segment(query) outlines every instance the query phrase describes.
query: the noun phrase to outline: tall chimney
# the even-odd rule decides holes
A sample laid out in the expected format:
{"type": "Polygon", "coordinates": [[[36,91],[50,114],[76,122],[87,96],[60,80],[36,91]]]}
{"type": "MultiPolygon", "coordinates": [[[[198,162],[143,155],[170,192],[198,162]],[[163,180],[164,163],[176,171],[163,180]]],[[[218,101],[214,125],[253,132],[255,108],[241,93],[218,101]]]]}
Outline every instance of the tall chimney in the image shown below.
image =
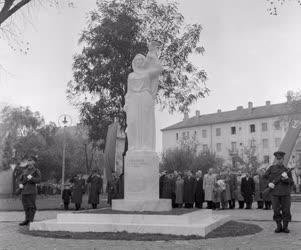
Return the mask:
{"type": "Polygon", "coordinates": [[[251,109],[253,108],[253,103],[252,102],[248,102],[248,108],[251,109]]]}
{"type": "Polygon", "coordinates": [[[221,109],[219,109],[218,108],[217,113],[221,113],[221,109]]]}
{"type": "Polygon", "coordinates": [[[196,113],[196,117],[199,117],[200,115],[200,111],[198,110],[196,110],[195,115],[196,113]]]}
{"type": "Polygon", "coordinates": [[[266,101],[266,106],[268,106],[272,103],[270,101],[266,101]]]}
{"type": "Polygon", "coordinates": [[[186,120],[189,119],[189,115],[188,112],[185,112],[184,115],[184,119],[182,120],[186,120]]]}

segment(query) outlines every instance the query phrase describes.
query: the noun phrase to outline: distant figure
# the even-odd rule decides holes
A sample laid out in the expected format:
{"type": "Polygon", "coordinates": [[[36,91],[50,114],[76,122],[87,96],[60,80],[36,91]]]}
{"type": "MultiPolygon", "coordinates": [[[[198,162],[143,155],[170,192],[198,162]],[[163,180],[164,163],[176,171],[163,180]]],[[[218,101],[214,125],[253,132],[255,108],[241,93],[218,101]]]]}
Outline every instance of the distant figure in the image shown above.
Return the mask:
{"type": "Polygon", "coordinates": [[[246,172],[246,176],[242,178],[241,183],[241,193],[244,198],[245,204],[246,202],[246,209],[251,209],[253,201],[253,197],[255,193],[255,184],[253,178],[248,174],[250,173],[246,172]]]}
{"type": "Polygon", "coordinates": [[[94,169],[93,171],[92,169],[92,174],[88,177],[87,182],[88,183],[90,183],[89,189],[88,204],[92,204],[92,208],[95,209],[96,209],[98,204],[99,204],[99,196],[101,192],[102,184],[102,180],[100,175],[98,174],[96,169],[94,169]]]}
{"type": "Polygon", "coordinates": [[[37,184],[40,183],[41,179],[41,175],[40,171],[36,167],[37,157],[35,156],[31,156],[25,168],[20,177],[20,182],[19,187],[21,191],[22,198],[22,202],[25,213],[25,220],[18,225],[22,226],[27,225],[34,220],[36,209],[37,184]]]}
{"type": "Polygon", "coordinates": [[[235,174],[231,171],[230,173],[229,171],[229,180],[230,194],[230,198],[229,207],[230,209],[234,209],[235,207],[235,201],[237,198],[236,192],[237,188],[237,178],[235,174]]]}
{"type": "Polygon", "coordinates": [[[71,191],[70,184],[65,184],[64,187],[62,194],[62,198],[64,205],[64,209],[67,210],[69,209],[70,200],[72,195],[71,191]]]}
{"type": "Polygon", "coordinates": [[[177,178],[175,185],[175,189],[176,199],[175,198],[176,207],[181,208],[183,205],[183,199],[184,185],[184,181],[182,177],[180,176],[182,175],[178,175],[177,178]]]}
{"type": "Polygon", "coordinates": [[[83,195],[85,191],[85,180],[83,179],[81,174],[77,174],[77,175],[72,178],[71,178],[70,182],[73,184],[72,189],[72,202],[75,203],[75,209],[78,210],[81,208],[82,198],[83,195]]]}
{"type": "Polygon", "coordinates": [[[243,209],[244,207],[244,197],[242,196],[241,189],[241,182],[243,177],[241,171],[238,171],[237,180],[236,193],[236,197],[238,201],[239,205],[239,209],[243,209]]]}
{"type": "Polygon", "coordinates": [[[184,178],[184,198],[183,200],[185,204],[185,208],[192,208],[195,200],[195,179],[192,175],[192,173],[189,169],[187,172],[187,176],[188,177],[184,178]]]}
{"type": "Polygon", "coordinates": [[[202,208],[203,207],[204,197],[203,183],[202,172],[200,169],[198,172],[197,170],[195,181],[195,207],[200,208],[202,208]]]}
{"type": "Polygon", "coordinates": [[[205,195],[205,200],[207,203],[207,209],[212,209],[213,205],[213,193],[214,185],[216,181],[216,176],[213,172],[213,170],[214,169],[210,168],[207,174],[205,174],[203,181],[203,187],[205,195]]]}

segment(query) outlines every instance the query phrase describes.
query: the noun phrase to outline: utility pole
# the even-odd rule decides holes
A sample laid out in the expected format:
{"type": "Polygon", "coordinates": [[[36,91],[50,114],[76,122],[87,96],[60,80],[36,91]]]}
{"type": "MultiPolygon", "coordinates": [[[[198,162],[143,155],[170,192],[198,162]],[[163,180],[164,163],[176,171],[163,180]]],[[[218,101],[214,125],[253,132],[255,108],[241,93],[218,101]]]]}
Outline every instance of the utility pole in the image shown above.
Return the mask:
{"type": "Polygon", "coordinates": [[[65,164],[66,146],[66,131],[67,123],[70,127],[71,123],[71,117],[67,115],[61,115],[59,119],[59,125],[63,124],[63,147],[62,164],[62,172],[61,189],[61,196],[63,191],[65,182],[65,164]]]}

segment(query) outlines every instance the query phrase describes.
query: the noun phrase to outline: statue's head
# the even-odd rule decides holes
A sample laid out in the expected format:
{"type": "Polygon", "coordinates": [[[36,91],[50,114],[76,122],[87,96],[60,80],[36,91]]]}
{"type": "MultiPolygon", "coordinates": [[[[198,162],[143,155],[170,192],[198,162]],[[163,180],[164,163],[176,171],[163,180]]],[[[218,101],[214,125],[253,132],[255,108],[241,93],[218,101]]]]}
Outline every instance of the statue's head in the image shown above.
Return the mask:
{"type": "Polygon", "coordinates": [[[145,56],[141,54],[137,54],[134,58],[132,63],[132,67],[134,71],[138,71],[143,69],[145,62],[145,56]]]}

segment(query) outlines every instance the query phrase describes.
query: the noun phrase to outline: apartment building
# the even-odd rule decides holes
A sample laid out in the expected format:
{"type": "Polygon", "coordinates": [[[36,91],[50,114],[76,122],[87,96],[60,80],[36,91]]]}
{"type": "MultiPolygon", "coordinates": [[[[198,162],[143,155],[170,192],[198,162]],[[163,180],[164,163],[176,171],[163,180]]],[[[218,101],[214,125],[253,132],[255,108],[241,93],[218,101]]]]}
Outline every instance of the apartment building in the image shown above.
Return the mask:
{"type": "MultiPolygon", "coordinates": [[[[183,138],[190,138],[195,137],[198,143],[198,151],[210,150],[227,161],[232,161],[232,157],[236,155],[242,155],[245,148],[251,148],[255,149],[255,154],[260,162],[267,164],[273,163],[273,154],[278,148],[288,128],[288,117],[292,112],[289,102],[277,104],[272,104],[267,100],[265,106],[254,107],[252,102],[249,102],[247,107],[238,106],[236,110],[227,111],[223,112],[219,109],[216,113],[200,115],[198,110],[194,117],[189,118],[187,113],[184,116],[184,120],[168,127],[162,129],[162,140],[163,150],[180,146],[179,143],[183,138]]],[[[296,157],[301,156],[301,141],[299,137],[292,155],[296,157]]]]}

